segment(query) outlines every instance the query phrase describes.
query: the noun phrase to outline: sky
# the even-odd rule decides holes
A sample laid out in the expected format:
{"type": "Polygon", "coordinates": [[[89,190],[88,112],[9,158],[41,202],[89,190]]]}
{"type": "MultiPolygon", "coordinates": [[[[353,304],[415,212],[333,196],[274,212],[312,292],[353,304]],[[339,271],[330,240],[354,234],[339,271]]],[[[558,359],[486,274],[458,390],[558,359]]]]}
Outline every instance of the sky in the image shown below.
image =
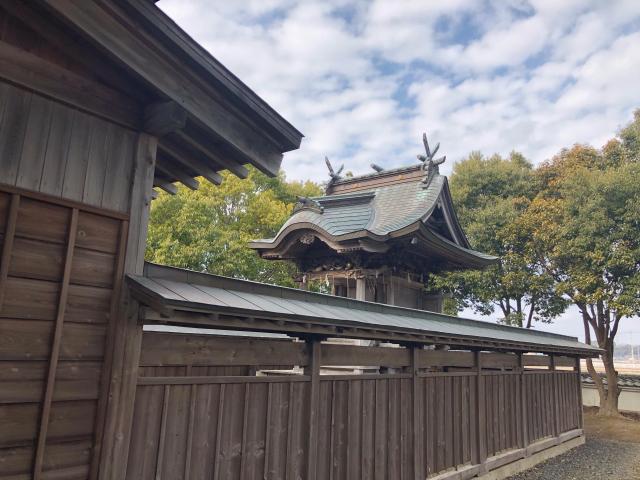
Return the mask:
{"type": "MultiPolygon", "coordinates": [[[[417,154],[423,153],[421,134],[426,131],[432,144],[441,142],[440,152],[448,156],[441,173],[450,174],[452,165],[476,149],[487,155],[518,150],[536,165],[578,142],[600,147],[631,119],[633,110],[640,107],[640,0],[507,0],[497,1],[469,0],[374,0],[370,1],[344,0],[159,0],[159,5],[174,21],[305,135],[300,149],[286,154],[282,166],[289,179],[323,181],[328,178],[323,156],[356,175],[371,172],[370,163],[390,168],[415,164],[417,154]]],[[[575,309],[545,329],[582,336],[575,309]]],[[[621,326],[620,339],[632,336],[640,343],[640,321],[621,326]]]]}

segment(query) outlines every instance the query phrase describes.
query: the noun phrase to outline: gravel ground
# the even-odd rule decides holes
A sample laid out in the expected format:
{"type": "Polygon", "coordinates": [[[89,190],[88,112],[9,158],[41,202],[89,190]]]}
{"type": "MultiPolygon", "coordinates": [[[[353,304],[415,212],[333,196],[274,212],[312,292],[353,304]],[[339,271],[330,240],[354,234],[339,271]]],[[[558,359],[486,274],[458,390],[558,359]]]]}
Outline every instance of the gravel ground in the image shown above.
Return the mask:
{"type": "Polygon", "coordinates": [[[509,478],[509,480],[605,480],[640,480],[640,444],[592,438],[588,438],[585,444],[570,451],[540,464],[533,468],[509,478]]]}

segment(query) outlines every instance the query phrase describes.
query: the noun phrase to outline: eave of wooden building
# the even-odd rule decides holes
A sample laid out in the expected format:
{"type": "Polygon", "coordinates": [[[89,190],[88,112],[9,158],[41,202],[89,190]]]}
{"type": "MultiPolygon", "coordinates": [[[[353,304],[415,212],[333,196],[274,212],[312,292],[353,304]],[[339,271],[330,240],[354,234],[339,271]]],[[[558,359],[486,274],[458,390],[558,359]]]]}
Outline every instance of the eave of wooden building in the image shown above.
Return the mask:
{"type": "Polygon", "coordinates": [[[221,183],[220,171],[227,170],[243,179],[249,173],[245,165],[252,165],[269,175],[277,174],[284,153],[299,147],[303,135],[185,33],[154,4],[144,0],[116,0],[101,2],[46,0],[35,2],[19,2],[0,0],[0,8],[8,14],[11,21],[21,25],[25,36],[42,39],[47,45],[45,55],[35,41],[33,51],[25,51],[23,39],[0,39],[0,78],[30,89],[136,131],[146,131],[157,136],[159,140],[154,186],[175,194],[175,181],[194,189],[199,187],[196,178],[201,176],[214,183],[221,183]]]}
{"type": "Polygon", "coordinates": [[[305,338],[310,336],[373,339],[402,343],[445,345],[453,349],[499,350],[517,352],[535,352],[592,357],[600,353],[599,349],[579,342],[572,337],[460,318],[430,312],[361,301],[206,274],[152,264],[146,264],[144,276],[128,276],[128,283],[133,296],[148,307],[143,316],[144,322],[152,324],[159,323],[188,326],[284,333],[305,338]]]}

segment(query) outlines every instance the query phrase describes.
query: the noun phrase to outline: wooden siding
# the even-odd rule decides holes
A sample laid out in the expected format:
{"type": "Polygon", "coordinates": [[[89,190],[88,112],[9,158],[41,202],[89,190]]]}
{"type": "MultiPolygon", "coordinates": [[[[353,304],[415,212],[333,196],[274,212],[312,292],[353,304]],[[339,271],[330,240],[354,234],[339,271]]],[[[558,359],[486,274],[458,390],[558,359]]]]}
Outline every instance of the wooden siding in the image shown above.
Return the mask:
{"type": "Polygon", "coordinates": [[[40,472],[60,478],[86,478],[92,455],[99,411],[105,407],[99,403],[102,382],[107,371],[104,367],[112,327],[116,296],[113,291],[122,275],[122,247],[128,225],[123,216],[104,214],[83,205],[59,204],[55,198],[15,191],[9,192],[0,189],[0,243],[2,250],[0,265],[0,478],[40,478],[40,472]]]}
{"type": "Polygon", "coordinates": [[[580,411],[577,370],[523,370],[518,356],[483,352],[480,368],[473,363],[473,353],[291,342],[281,340],[234,338],[148,332],[144,334],[127,475],[128,479],[313,479],[421,479],[442,473],[479,468],[479,459],[489,469],[527,455],[527,447],[539,448],[544,439],[557,443],[564,434],[580,435],[580,411]],[[333,365],[342,360],[352,364],[368,364],[376,357],[397,367],[396,373],[353,375],[318,375],[313,358],[321,365],[333,365]],[[251,376],[260,365],[272,365],[280,359],[296,360],[306,369],[304,375],[251,376]]]}
{"type": "Polygon", "coordinates": [[[24,89],[0,81],[0,161],[2,165],[0,172],[0,183],[20,188],[119,212],[129,212],[130,196],[137,133],[24,89]]]}

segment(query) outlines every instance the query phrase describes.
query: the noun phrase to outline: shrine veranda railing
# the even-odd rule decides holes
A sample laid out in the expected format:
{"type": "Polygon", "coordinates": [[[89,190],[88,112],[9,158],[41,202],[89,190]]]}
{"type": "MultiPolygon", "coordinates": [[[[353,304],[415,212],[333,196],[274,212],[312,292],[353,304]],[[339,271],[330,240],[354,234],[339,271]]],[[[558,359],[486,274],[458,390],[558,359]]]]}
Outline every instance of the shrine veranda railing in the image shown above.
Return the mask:
{"type": "Polygon", "coordinates": [[[370,479],[443,477],[467,478],[479,472],[490,470],[582,434],[582,423],[578,365],[575,358],[497,353],[427,350],[421,348],[368,347],[325,343],[144,332],[127,473],[127,478],[242,479],[266,478],[345,479],[370,479]],[[385,373],[353,373],[375,364],[385,373]],[[346,374],[335,374],[336,367],[349,367],[346,374]],[[284,370],[299,366],[298,375],[284,370]]]}

